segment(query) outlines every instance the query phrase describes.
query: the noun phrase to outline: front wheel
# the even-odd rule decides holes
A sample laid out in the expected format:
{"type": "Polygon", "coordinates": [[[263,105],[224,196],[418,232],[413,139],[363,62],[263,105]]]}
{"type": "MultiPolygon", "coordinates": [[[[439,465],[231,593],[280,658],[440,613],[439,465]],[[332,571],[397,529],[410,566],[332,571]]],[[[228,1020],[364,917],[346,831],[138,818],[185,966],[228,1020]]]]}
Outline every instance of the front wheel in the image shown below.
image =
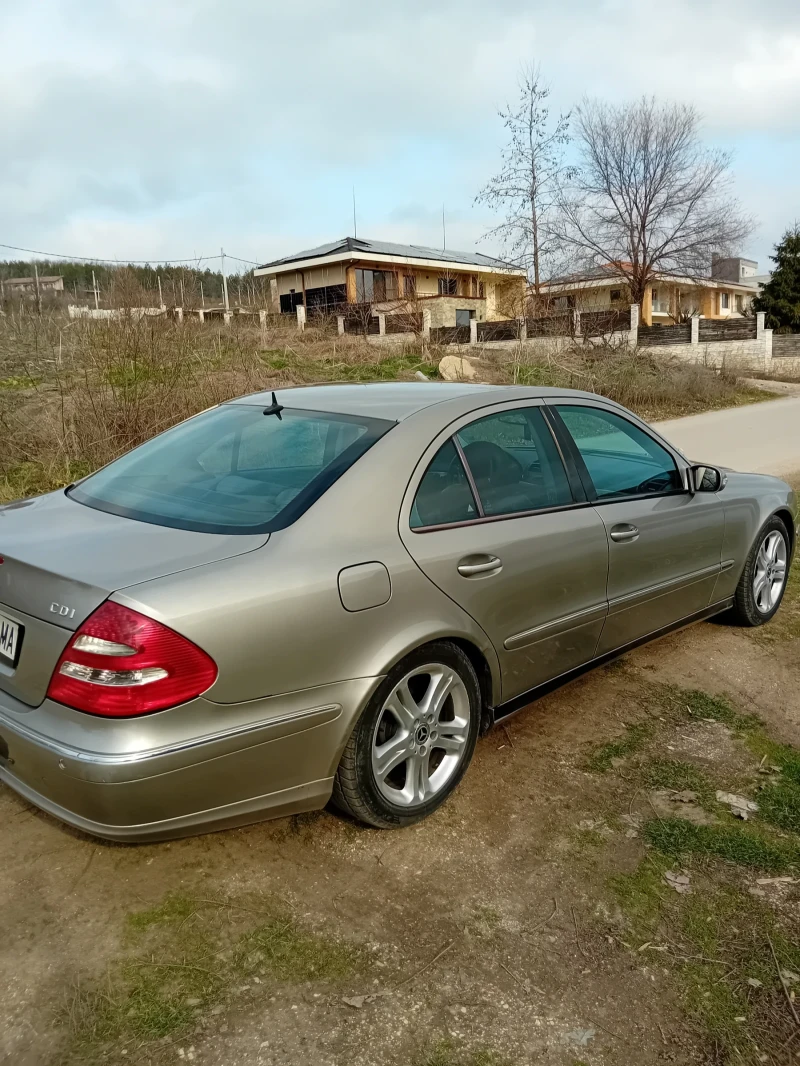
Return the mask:
{"type": "Polygon", "coordinates": [[[466,654],[456,645],[443,640],[416,650],[395,666],[373,696],[357,724],[343,752],[334,783],[333,800],[337,807],[360,821],[379,828],[393,828],[414,824],[436,810],[456,787],[471,759],[478,735],[481,712],[480,688],[475,671],[466,654]]]}
{"type": "Polygon", "coordinates": [[[762,527],[748,556],[737,588],[732,613],[733,619],[741,625],[752,627],[760,626],[769,621],[778,610],[786,588],[790,552],[788,531],[781,518],[773,517],[762,527]]]}

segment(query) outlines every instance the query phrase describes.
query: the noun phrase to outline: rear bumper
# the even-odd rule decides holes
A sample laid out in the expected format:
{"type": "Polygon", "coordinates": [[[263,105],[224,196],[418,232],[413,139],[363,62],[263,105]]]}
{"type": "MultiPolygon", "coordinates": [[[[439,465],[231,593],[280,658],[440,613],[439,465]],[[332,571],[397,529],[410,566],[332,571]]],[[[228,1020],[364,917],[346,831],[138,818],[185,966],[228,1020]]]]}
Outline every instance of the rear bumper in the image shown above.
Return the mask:
{"type": "Polygon", "coordinates": [[[199,699],[178,708],[132,720],[98,719],[47,701],[34,710],[0,694],[0,780],[32,803],[75,828],[105,839],[130,842],[174,838],[322,807],[327,802],[341,751],[357,718],[380,678],[364,678],[281,695],[240,705],[218,705],[199,699]]]}

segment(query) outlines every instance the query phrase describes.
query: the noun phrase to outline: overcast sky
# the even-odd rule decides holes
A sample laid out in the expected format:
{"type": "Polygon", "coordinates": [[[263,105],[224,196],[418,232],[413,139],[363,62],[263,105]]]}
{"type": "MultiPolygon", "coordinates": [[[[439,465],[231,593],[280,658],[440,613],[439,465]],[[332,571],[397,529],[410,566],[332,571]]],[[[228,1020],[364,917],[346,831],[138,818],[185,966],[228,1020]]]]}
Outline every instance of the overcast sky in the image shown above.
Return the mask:
{"type": "Polygon", "coordinates": [[[665,6],[632,0],[416,0],[385,4],[360,0],[166,0],[0,0],[0,242],[73,255],[161,260],[225,251],[260,262],[352,232],[352,186],[356,189],[359,235],[440,246],[442,202],[446,203],[448,247],[469,250],[493,221],[473,197],[496,167],[503,130],[495,111],[516,93],[520,65],[537,59],[553,89],[554,108],[568,109],[588,94],[619,101],[647,93],[695,104],[703,115],[706,140],[733,150],[736,191],[744,206],[758,217],[759,226],[745,251],[763,262],[782,230],[800,217],[800,5],[796,0],[674,0],[665,6]]]}

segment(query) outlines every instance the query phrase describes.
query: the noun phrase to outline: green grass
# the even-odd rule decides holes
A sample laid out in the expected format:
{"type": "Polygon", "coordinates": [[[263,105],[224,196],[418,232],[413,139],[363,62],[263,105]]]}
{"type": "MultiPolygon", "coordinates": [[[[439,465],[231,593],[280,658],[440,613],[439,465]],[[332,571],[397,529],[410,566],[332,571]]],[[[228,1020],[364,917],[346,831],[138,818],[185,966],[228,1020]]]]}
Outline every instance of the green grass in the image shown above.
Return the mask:
{"type": "Polygon", "coordinates": [[[737,732],[747,732],[760,726],[760,720],[757,716],[741,714],[727,697],[710,694],[701,690],[684,689],[678,686],[665,685],[661,687],[659,701],[668,709],[687,714],[693,719],[717,721],[737,732]]]}
{"type": "Polygon", "coordinates": [[[665,896],[668,889],[663,880],[663,875],[670,867],[671,861],[663,855],[649,855],[632,873],[619,875],[611,878],[609,884],[613,894],[631,923],[636,934],[643,939],[651,938],[659,921],[665,896]]]}
{"type": "Polygon", "coordinates": [[[11,376],[6,378],[0,379],[0,389],[11,390],[34,388],[41,384],[42,378],[38,376],[29,376],[11,376]]]}
{"type": "Polygon", "coordinates": [[[613,760],[624,758],[640,750],[645,744],[652,734],[652,727],[647,721],[626,726],[626,730],[623,736],[617,740],[596,747],[590,754],[586,762],[586,768],[592,772],[604,773],[613,768],[613,760]]]}
{"type": "Polygon", "coordinates": [[[232,900],[215,903],[173,893],[154,906],[129,914],[125,923],[125,952],[109,969],[104,980],[77,988],[66,1012],[73,1036],[73,1062],[112,1061],[111,1050],[133,1042],[144,1043],[184,1032],[202,1012],[229,999],[238,985],[255,978],[267,987],[310,982],[332,985],[363,968],[364,958],[358,948],[309,930],[264,900],[239,907],[232,900]]]}
{"type": "Polygon", "coordinates": [[[649,820],[642,829],[645,839],[664,854],[678,858],[691,854],[698,854],[721,859],[731,863],[772,873],[780,873],[800,863],[800,841],[786,841],[769,838],[757,830],[737,825],[697,825],[678,818],[649,820]]]}
{"type": "Polygon", "coordinates": [[[407,376],[419,370],[431,378],[438,378],[438,363],[427,361],[418,353],[394,355],[374,361],[361,362],[338,361],[334,359],[304,359],[286,350],[266,350],[261,352],[261,359],[269,369],[277,371],[296,372],[301,378],[320,382],[333,381],[353,381],[360,382],[397,380],[402,373],[407,376]]]}
{"type": "Polygon", "coordinates": [[[511,1066],[510,1060],[488,1047],[481,1047],[468,1049],[461,1046],[449,1038],[442,1038],[434,1043],[431,1047],[413,1060],[415,1066],[511,1066]]]}
{"type": "Polygon", "coordinates": [[[668,759],[655,759],[642,767],[642,784],[649,789],[660,789],[678,792],[688,790],[695,792],[701,805],[710,806],[713,802],[715,790],[708,778],[699,768],[690,763],[668,759]]]}
{"type": "Polygon", "coordinates": [[[68,485],[85,476],[91,471],[87,462],[72,461],[68,463],[56,463],[50,466],[34,462],[21,462],[13,465],[0,476],[0,502],[12,501],[41,494],[68,485]]]}

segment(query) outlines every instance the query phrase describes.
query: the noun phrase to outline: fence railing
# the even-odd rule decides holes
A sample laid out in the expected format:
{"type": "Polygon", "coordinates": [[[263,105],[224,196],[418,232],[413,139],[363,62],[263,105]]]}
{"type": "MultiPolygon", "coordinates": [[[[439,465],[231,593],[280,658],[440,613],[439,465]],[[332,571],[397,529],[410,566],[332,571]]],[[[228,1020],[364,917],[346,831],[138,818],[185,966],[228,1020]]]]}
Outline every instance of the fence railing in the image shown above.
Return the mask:
{"type": "Polygon", "coordinates": [[[564,314],[539,317],[526,317],[527,337],[556,336],[568,336],[574,333],[574,316],[572,312],[564,314]]]}
{"type": "Polygon", "coordinates": [[[699,339],[701,343],[705,341],[748,339],[755,339],[757,335],[757,326],[755,318],[745,318],[717,320],[700,318],[699,323],[699,339]]]}
{"type": "Polygon", "coordinates": [[[497,321],[483,321],[477,323],[477,341],[491,341],[514,340],[518,339],[520,330],[519,319],[497,321]]]}
{"type": "Polygon", "coordinates": [[[691,344],[691,323],[682,323],[670,326],[653,325],[649,327],[640,325],[638,329],[638,343],[640,347],[686,344],[691,344]]]}
{"type": "Polygon", "coordinates": [[[469,344],[470,340],[470,326],[456,326],[454,327],[435,327],[430,329],[430,339],[432,343],[441,345],[454,344],[469,344]]]}
{"type": "Polygon", "coordinates": [[[386,314],[385,319],[385,330],[386,334],[410,333],[421,333],[423,328],[423,316],[421,312],[418,313],[396,313],[386,314]]]}
{"type": "Polygon", "coordinates": [[[615,309],[592,312],[582,311],[579,318],[579,326],[581,335],[585,337],[594,336],[600,336],[610,333],[629,331],[631,327],[631,315],[630,308],[625,309],[615,309]]]}
{"type": "Polygon", "coordinates": [[[772,342],[772,354],[774,358],[786,358],[791,357],[800,358],[800,334],[774,334],[772,342]]]}

